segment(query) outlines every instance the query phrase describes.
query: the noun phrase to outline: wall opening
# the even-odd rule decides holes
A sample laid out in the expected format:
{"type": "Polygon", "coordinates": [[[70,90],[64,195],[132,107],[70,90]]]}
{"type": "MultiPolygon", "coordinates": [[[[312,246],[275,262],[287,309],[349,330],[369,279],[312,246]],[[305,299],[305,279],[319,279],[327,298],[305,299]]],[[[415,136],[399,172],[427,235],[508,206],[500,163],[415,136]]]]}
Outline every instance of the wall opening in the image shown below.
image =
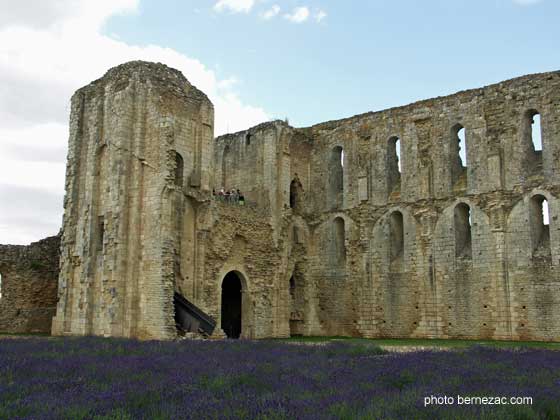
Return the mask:
{"type": "Polygon", "coordinates": [[[183,187],[184,169],[184,161],[182,157],[179,153],[175,152],[175,165],[174,184],[179,187],[183,187]]]}
{"type": "Polygon", "coordinates": [[[539,113],[535,111],[536,112],[532,115],[531,126],[531,134],[533,147],[536,152],[543,150],[542,145],[542,136],[541,121],[541,117],[539,113]]]}
{"type": "Polygon", "coordinates": [[[245,137],[245,140],[246,146],[250,146],[251,142],[252,134],[248,133],[247,133],[245,137]]]}
{"type": "Polygon", "coordinates": [[[343,204],[344,174],[344,152],[342,146],[336,146],[331,150],[328,169],[328,179],[329,183],[327,196],[329,203],[328,207],[332,209],[340,208],[343,204]]]}
{"type": "Polygon", "coordinates": [[[471,219],[471,211],[469,206],[464,203],[460,203],[455,207],[454,214],[455,244],[456,258],[463,258],[468,259],[472,258],[472,242],[471,219]]]}
{"type": "Polygon", "coordinates": [[[332,258],[336,266],[340,267],[344,267],[346,262],[345,232],[345,221],[340,217],[334,218],[332,229],[333,227],[333,238],[332,242],[334,245],[334,250],[332,258]]]}
{"type": "Polygon", "coordinates": [[[549,210],[548,200],[542,195],[536,195],[531,198],[530,205],[530,222],[532,237],[533,251],[543,251],[548,254],[550,254],[550,233],[549,210]]]}
{"type": "Polygon", "coordinates": [[[389,193],[401,191],[401,143],[400,138],[395,136],[389,139],[388,145],[387,156],[387,177],[388,189],[389,193]]]}
{"type": "Polygon", "coordinates": [[[391,261],[395,261],[402,258],[404,249],[404,227],[403,216],[400,211],[396,211],[391,214],[389,219],[390,235],[390,255],[391,261]]]}
{"type": "Polygon", "coordinates": [[[232,271],[227,274],[224,278],[222,285],[221,316],[221,327],[228,338],[236,339],[240,337],[242,325],[242,284],[238,274],[232,271]]]}
{"type": "Polygon", "coordinates": [[[524,114],[522,126],[523,146],[525,154],[525,173],[529,175],[533,174],[537,174],[542,171],[543,149],[543,144],[541,120],[541,115],[537,110],[533,109],[528,111],[524,114]]]}
{"type": "Polygon", "coordinates": [[[465,188],[466,186],[467,162],[466,130],[461,124],[456,124],[451,131],[451,143],[450,147],[451,151],[450,156],[451,170],[452,184],[454,185],[461,181],[463,181],[465,188]]]}
{"type": "Polygon", "coordinates": [[[299,209],[301,206],[301,202],[302,198],[303,188],[300,182],[296,177],[291,183],[290,186],[290,198],[289,196],[290,204],[290,208],[295,209],[299,209]]]}
{"type": "Polygon", "coordinates": [[[0,272],[0,300],[2,297],[2,275],[0,272]]]}

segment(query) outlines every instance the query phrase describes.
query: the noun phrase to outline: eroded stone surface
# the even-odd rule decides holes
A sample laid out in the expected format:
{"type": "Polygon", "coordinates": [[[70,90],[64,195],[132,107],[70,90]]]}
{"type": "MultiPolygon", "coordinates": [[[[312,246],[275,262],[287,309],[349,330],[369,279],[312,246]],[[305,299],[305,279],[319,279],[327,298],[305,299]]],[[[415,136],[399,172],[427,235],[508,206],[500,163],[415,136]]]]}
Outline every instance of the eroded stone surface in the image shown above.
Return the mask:
{"type": "Polygon", "coordinates": [[[55,313],[57,292],[60,238],[56,236],[33,243],[28,246],[0,245],[0,273],[1,277],[0,296],[0,332],[21,333],[49,333],[51,329],[51,320],[55,313]]]}

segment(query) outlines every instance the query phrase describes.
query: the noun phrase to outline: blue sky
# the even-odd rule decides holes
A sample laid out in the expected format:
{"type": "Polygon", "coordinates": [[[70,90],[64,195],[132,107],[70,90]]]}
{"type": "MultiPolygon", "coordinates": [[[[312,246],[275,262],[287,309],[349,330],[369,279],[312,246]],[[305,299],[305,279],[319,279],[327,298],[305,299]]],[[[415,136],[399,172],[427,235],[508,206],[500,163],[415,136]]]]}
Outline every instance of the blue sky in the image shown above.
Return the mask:
{"type": "Polygon", "coordinates": [[[61,225],[68,135],[69,101],[73,91],[102,76],[112,66],[138,59],[163,62],[182,71],[189,81],[205,92],[215,104],[215,134],[246,129],[266,120],[288,118],[292,125],[300,127],[478,87],[530,73],[559,70],[560,4],[559,0],[424,0],[359,0],[197,0],[0,0],[0,243],[25,244],[57,233],[61,225]]]}
{"type": "Polygon", "coordinates": [[[469,88],[474,88],[525,74],[559,69],[560,1],[516,2],[512,0],[428,1],[337,1],[317,0],[256,2],[248,13],[214,9],[216,1],[167,1],[143,0],[137,13],[111,18],[104,30],[132,43],[165,45],[199,60],[214,70],[220,78],[235,77],[238,81],[235,88],[242,100],[263,108],[271,117],[288,118],[292,124],[303,126],[373,110],[378,110],[469,88]],[[282,17],[296,7],[308,7],[310,19],[298,25],[282,17]],[[282,9],[274,19],[264,20],[261,15],[275,4],[282,9]],[[312,17],[319,9],[328,15],[319,23],[312,17]]]}

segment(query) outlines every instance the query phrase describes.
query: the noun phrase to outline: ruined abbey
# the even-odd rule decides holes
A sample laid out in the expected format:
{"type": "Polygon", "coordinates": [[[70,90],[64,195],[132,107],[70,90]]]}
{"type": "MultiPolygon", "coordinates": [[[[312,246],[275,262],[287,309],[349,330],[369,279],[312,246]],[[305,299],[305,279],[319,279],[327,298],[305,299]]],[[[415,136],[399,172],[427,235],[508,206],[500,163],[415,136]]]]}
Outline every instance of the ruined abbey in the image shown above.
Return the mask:
{"type": "Polygon", "coordinates": [[[560,72],[526,76],[479,89],[299,129],[281,121],[268,122],[238,133],[215,137],[213,104],[179,72],[159,63],[130,62],[109,70],[104,77],[77,91],[72,98],[62,235],[26,247],[0,246],[0,331],[49,331],[52,316],[52,335],[92,335],[172,340],[182,330],[195,330],[206,321],[215,336],[255,338],[313,335],[372,337],[469,338],[560,341],[560,72]],[[222,189],[240,189],[245,201],[217,194],[222,189]],[[536,121],[540,121],[541,147],[534,142],[536,121]],[[188,307],[192,316],[182,317],[180,308],[188,307]]]}

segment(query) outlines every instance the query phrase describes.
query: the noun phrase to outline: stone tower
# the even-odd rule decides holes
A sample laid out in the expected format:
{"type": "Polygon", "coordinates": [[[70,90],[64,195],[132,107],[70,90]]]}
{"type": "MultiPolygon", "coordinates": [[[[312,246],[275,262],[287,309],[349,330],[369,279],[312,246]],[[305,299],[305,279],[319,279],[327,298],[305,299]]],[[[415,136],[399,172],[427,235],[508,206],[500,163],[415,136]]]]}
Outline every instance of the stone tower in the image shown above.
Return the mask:
{"type": "Polygon", "coordinates": [[[191,196],[210,197],[212,166],[214,108],[207,96],[189,83],[180,72],[164,65],[137,61],[124,64],[109,70],[104,77],[77,91],[72,99],[61,255],[58,304],[52,330],[54,335],[97,335],[163,339],[175,337],[173,297],[176,278],[187,276],[192,265],[195,210],[191,196]]]}

